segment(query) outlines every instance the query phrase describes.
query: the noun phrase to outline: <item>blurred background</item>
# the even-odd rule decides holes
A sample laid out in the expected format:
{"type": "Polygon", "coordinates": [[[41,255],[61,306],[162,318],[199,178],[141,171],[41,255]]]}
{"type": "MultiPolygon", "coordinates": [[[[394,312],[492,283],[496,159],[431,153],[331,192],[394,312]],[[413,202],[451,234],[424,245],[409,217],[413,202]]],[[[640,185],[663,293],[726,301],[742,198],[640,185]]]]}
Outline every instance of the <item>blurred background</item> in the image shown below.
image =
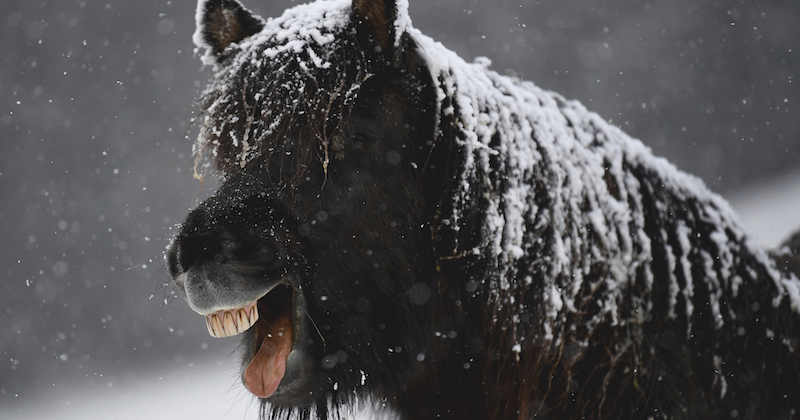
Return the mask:
{"type": "MultiPolygon", "coordinates": [[[[192,179],[192,104],[211,71],[202,69],[191,42],[196,4],[186,0],[90,1],[7,0],[0,3],[0,337],[0,418],[254,418],[249,398],[236,383],[235,340],[214,340],[207,333],[203,318],[191,312],[167,280],[162,254],[175,224],[215,186],[192,179]]],[[[411,0],[410,12],[414,25],[469,60],[487,55],[498,72],[518,76],[580,101],[684,169],[703,178],[712,189],[730,198],[766,244],[772,246],[800,224],[800,46],[800,2],[793,0],[565,0],[515,1],[411,0]]],[[[286,0],[248,0],[246,5],[268,18],[295,4],[286,0]]]]}

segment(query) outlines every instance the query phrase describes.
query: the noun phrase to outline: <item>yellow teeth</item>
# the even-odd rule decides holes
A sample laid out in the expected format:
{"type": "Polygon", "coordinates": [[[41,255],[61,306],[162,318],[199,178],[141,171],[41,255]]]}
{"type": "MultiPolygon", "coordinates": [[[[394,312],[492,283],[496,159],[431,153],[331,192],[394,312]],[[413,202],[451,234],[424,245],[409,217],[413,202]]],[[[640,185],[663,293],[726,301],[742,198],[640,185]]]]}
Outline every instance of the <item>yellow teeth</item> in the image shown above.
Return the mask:
{"type": "Polygon", "coordinates": [[[255,302],[238,309],[230,310],[223,310],[210,314],[206,315],[206,322],[209,334],[213,337],[218,338],[234,336],[244,332],[257,322],[259,316],[255,302]]]}

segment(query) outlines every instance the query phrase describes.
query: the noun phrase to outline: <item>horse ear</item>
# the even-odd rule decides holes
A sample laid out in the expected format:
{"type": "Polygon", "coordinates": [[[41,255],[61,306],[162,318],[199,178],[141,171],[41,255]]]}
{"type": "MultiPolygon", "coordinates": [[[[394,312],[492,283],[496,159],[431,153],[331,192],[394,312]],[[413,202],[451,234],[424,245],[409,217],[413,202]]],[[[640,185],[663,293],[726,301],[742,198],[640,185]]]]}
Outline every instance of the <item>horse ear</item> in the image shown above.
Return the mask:
{"type": "Polygon", "coordinates": [[[356,23],[357,30],[361,33],[367,35],[373,39],[377,46],[386,51],[390,51],[394,44],[396,35],[397,5],[397,1],[393,0],[353,0],[352,6],[353,10],[353,17],[356,23]]]}
{"type": "Polygon", "coordinates": [[[264,20],[247,9],[238,0],[199,0],[196,15],[197,28],[194,37],[195,45],[208,48],[214,56],[218,56],[232,43],[237,43],[261,31],[264,26],[264,20]]]}

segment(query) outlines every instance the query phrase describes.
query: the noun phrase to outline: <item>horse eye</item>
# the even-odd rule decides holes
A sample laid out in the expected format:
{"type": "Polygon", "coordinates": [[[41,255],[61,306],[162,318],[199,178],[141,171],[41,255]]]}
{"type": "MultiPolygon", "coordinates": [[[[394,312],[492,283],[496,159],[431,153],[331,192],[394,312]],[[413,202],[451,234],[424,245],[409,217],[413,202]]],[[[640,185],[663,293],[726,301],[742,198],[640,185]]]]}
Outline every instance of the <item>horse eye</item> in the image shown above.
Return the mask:
{"type": "Polygon", "coordinates": [[[263,246],[259,248],[257,254],[257,258],[261,263],[265,264],[269,264],[273,262],[276,258],[276,253],[271,247],[263,246]]]}
{"type": "Polygon", "coordinates": [[[373,143],[377,140],[377,137],[373,135],[366,132],[355,132],[352,136],[353,143],[356,148],[360,148],[366,145],[373,143]]]}

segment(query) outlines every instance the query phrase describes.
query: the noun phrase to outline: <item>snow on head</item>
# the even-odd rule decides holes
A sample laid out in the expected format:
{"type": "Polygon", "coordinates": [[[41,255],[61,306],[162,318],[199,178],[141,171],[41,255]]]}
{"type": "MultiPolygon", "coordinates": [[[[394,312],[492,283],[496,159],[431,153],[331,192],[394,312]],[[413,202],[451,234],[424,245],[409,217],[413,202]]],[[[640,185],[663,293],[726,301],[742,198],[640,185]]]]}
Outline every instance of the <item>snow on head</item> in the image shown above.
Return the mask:
{"type": "Polygon", "coordinates": [[[242,44],[242,49],[253,49],[268,43],[272,46],[261,53],[267,57],[275,57],[283,52],[290,51],[298,53],[308,48],[319,48],[333,42],[337,33],[343,30],[349,22],[349,15],[350,1],[332,0],[302,5],[289,9],[280,17],[268,20],[264,30],[242,44]]]}
{"type": "MultiPolygon", "coordinates": [[[[343,55],[347,54],[342,44],[334,42],[350,22],[350,1],[331,0],[302,5],[286,10],[282,16],[266,20],[259,32],[231,44],[220,53],[203,40],[203,26],[199,23],[194,42],[205,51],[203,62],[212,65],[218,72],[201,99],[203,121],[195,148],[198,164],[209,158],[215,161],[219,170],[235,165],[243,167],[292,126],[314,127],[338,113],[321,115],[323,108],[329,112],[332,105],[345,106],[354,96],[360,81],[367,77],[366,69],[346,72],[343,55]],[[331,69],[332,59],[340,68],[331,69]]],[[[198,21],[202,20],[201,12],[204,1],[198,7],[198,21]]]]}
{"type": "Polygon", "coordinates": [[[394,45],[398,48],[401,44],[401,37],[407,30],[412,28],[410,17],[408,13],[409,4],[407,0],[397,0],[395,3],[396,10],[395,11],[396,15],[394,24],[395,36],[394,45]]]}

